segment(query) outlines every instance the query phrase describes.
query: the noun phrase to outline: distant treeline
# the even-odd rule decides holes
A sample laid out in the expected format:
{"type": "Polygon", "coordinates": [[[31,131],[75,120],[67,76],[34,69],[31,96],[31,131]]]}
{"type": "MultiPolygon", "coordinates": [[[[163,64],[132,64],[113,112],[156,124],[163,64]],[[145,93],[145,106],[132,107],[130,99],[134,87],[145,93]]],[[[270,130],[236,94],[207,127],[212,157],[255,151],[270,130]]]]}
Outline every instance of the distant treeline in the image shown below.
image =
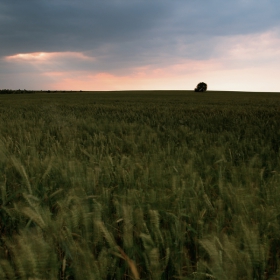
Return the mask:
{"type": "Polygon", "coordinates": [[[16,90],[6,89],[2,89],[1,91],[0,89],[0,94],[18,94],[29,93],[33,93],[36,91],[29,90],[23,89],[25,90],[19,90],[21,89],[16,90]]]}
{"type": "MultiPolygon", "coordinates": [[[[16,90],[6,89],[2,89],[1,91],[0,89],[0,94],[15,94],[32,93],[40,92],[51,93],[58,93],[73,92],[77,92],[79,91],[73,91],[57,90],[52,90],[54,91],[48,90],[39,90],[41,91],[35,90],[25,90],[27,89],[22,90],[20,89],[16,90]]],[[[80,90],[79,92],[84,92],[81,90],[80,90]]]]}

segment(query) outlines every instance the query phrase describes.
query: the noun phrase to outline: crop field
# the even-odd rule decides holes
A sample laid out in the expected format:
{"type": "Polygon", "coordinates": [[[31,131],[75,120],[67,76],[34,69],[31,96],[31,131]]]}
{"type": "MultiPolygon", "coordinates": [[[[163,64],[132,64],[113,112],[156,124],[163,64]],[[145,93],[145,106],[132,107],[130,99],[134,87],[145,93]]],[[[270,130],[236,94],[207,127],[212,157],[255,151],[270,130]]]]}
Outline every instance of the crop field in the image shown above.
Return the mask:
{"type": "Polygon", "coordinates": [[[280,279],[280,93],[226,92],[209,91],[202,93],[187,91],[126,91],[120,92],[72,92],[8,94],[0,94],[0,279],[56,280],[131,279],[216,279],[220,280],[280,279]]]}

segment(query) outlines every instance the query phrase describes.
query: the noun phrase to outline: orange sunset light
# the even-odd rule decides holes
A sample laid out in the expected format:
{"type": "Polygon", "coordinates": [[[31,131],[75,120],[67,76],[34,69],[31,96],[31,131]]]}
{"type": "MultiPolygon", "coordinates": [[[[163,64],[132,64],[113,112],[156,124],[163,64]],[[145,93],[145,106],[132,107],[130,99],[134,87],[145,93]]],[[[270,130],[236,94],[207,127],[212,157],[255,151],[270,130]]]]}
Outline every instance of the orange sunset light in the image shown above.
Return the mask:
{"type": "Polygon", "coordinates": [[[21,53],[10,56],[7,56],[4,58],[8,61],[22,61],[31,62],[36,61],[38,62],[51,60],[59,58],[75,58],[83,60],[89,60],[94,62],[95,58],[87,56],[84,54],[80,52],[34,52],[32,53],[21,53]]]}

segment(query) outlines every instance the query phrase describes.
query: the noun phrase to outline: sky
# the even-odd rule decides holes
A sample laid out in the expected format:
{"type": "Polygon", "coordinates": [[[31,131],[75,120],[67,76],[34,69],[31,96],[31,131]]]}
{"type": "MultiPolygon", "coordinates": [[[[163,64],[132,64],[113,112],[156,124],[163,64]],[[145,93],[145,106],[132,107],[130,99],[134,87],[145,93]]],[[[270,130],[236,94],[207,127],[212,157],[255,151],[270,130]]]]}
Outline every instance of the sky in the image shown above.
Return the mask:
{"type": "Polygon", "coordinates": [[[67,0],[0,0],[0,89],[59,90],[193,90],[199,82],[206,82],[209,90],[256,91],[265,91],[280,92],[280,0],[236,0],[232,1],[218,0],[67,0]]]}

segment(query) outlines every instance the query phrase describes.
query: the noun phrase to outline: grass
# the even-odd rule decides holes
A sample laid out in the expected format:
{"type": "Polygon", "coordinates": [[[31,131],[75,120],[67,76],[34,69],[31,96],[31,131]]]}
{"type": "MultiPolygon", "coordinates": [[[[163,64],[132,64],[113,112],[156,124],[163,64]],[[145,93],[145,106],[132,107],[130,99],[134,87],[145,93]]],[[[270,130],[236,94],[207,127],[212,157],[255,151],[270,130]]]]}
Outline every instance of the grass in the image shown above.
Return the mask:
{"type": "Polygon", "coordinates": [[[213,92],[199,93],[179,91],[149,91],[145,92],[115,92],[43,93],[12,95],[0,95],[0,200],[0,279],[235,279],[280,279],[279,263],[280,259],[280,156],[279,150],[280,140],[280,93],[213,92]]]}

